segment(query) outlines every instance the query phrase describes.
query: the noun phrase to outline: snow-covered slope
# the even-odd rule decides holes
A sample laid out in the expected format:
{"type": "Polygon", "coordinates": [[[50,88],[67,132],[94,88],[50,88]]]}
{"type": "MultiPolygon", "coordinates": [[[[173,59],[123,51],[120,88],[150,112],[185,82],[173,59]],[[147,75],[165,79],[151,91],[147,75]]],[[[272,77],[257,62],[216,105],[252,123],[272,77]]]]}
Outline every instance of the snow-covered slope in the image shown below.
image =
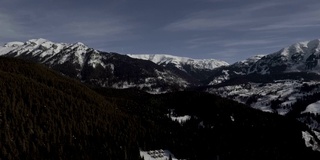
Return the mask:
{"type": "Polygon", "coordinates": [[[301,112],[304,113],[309,113],[316,114],[320,114],[320,101],[317,101],[317,102],[310,104],[309,104],[305,110],[306,111],[301,112]]]}
{"type": "Polygon", "coordinates": [[[222,66],[225,66],[230,65],[226,62],[213,59],[195,59],[184,57],[180,57],[171,55],[161,54],[128,54],[128,56],[139,59],[148,60],[153,62],[157,64],[163,65],[165,66],[169,64],[173,64],[178,68],[184,70],[182,66],[187,65],[191,66],[196,69],[207,69],[211,70],[222,66]]]}
{"type": "Polygon", "coordinates": [[[228,66],[222,67],[215,69],[218,71],[210,78],[208,83],[209,85],[213,85],[221,83],[226,81],[230,79],[231,78],[248,74],[248,69],[254,64],[262,58],[265,56],[263,55],[257,55],[241,61],[240,61],[228,66]]]}
{"type": "MultiPolygon", "coordinates": [[[[285,115],[292,110],[291,105],[297,102],[298,99],[302,99],[305,96],[311,95],[315,93],[320,92],[320,88],[315,88],[309,91],[303,91],[303,87],[307,85],[312,86],[319,85],[320,83],[316,81],[306,82],[301,81],[297,80],[281,80],[270,83],[256,83],[250,82],[245,84],[231,85],[221,87],[217,88],[213,88],[208,90],[209,92],[218,94],[225,97],[231,98],[239,102],[247,104],[254,108],[259,109],[263,111],[270,112],[275,112],[281,115],[285,115]]],[[[315,105],[311,108],[314,110],[315,105]]],[[[308,112],[309,110],[305,111],[308,112]]]]}

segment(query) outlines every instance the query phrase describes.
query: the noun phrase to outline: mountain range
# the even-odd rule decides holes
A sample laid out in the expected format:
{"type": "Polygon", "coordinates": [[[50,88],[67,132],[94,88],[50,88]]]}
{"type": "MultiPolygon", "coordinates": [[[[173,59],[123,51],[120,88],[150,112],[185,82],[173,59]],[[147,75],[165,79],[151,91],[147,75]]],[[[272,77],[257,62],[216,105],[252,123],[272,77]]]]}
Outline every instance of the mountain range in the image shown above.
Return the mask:
{"type": "Polygon", "coordinates": [[[141,59],[132,55],[124,55],[113,53],[100,51],[90,48],[79,42],[74,44],[56,43],[41,38],[39,39],[32,39],[25,42],[10,42],[4,45],[0,50],[0,55],[8,57],[17,57],[43,64],[73,78],[76,78],[86,83],[98,86],[117,88],[127,88],[134,87],[151,92],[164,92],[178,90],[188,87],[202,84],[202,81],[206,80],[213,69],[227,64],[226,62],[214,60],[195,60],[162,55],[157,55],[153,57],[154,61],[160,60],[156,64],[148,60],[141,59]]]}
{"type": "MultiPolygon", "coordinates": [[[[1,57],[17,58],[41,64],[73,79],[78,80],[92,88],[102,95],[106,95],[106,89],[137,89],[151,93],[168,93],[166,95],[174,94],[178,91],[202,92],[212,94],[232,100],[262,111],[274,113],[302,122],[307,129],[300,130],[301,137],[304,141],[305,145],[316,151],[320,151],[320,73],[320,66],[318,62],[320,58],[320,39],[297,43],[284,48],[277,52],[265,55],[258,55],[232,64],[214,59],[195,59],[162,54],[148,55],[136,55],[130,54],[126,55],[110,52],[101,51],[90,48],[80,42],[72,44],[62,43],[55,43],[41,38],[39,39],[32,39],[25,42],[9,42],[0,48],[1,57]]],[[[106,98],[124,106],[126,112],[137,114],[126,104],[122,104],[118,99],[123,99],[124,94],[128,94],[127,91],[121,93],[115,100],[109,96],[119,91],[112,90],[112,93],[107,94],[106,98]]],[[[194,111],[174,108],[182,115],[191,115],[194,111]]],[[[157,99],[158,104],[151,100],[153,107],[161,104],[171,106],[157,99]]],[[[207,114],[201,118],[210,119],[207,114]]],[[[133,100],[135,104],[140,104],[140,101],[133,100]]],[[[138,92],[144,97],[149,95],[138,92]]],[[[178,94],[179,99],[185,99],[178,94]]],[[[125,98],[132,101],[130,96],[125,98]]],[[[170,99],[165,96],[164,101],[170,99]]],[[[178,149],[175,153],[182,153],[178,149]]],[[[203,106],[207,106],[203,103],[199,102],[203,106]]],[[[175,101],[171,98],[170,102],[175,101]]],[[[192,115],[197,117],[200,115],[192,115]]]]}

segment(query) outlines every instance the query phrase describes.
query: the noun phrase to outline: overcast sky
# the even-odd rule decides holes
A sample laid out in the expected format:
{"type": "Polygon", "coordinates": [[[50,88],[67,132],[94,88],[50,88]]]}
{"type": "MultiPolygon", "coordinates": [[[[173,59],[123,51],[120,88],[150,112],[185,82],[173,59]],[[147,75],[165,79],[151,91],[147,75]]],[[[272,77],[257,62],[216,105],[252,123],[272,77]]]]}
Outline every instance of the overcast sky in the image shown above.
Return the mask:
{"type": "Polygon", "coordinates": [[[88,46],[99,50],[129,54],[169,54],[200,59],[207,58],[212,58],[226,61],[231,63],[248,58],[254,55],[272,53],[293,43],[320,38],[320,0],[315,0],[0,0],[0,45],[10,41],[24,41],[35,38],[44,38],[54,42],[64,42],[68,43],[83,42],[88,46]]]}

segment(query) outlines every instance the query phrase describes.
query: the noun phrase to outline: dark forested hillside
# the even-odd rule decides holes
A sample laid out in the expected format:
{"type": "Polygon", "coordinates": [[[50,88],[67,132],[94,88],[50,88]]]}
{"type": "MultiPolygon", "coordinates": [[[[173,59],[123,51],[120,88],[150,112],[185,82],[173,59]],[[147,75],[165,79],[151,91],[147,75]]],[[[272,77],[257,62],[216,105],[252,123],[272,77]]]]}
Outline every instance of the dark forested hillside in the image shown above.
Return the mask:
{"type": "Polygon", "coordinates": [[[300,123],[288,117],[282,117],[275,114],[267,113],[252,109],[236,102],[228,100],[204,92],[179,92],[157,95],[153,95],[132,89],[124,90],[101,88],[90,88],[75,80],[62,76],[51,70],[39,65],[15,59],[1,57],[0,63],[0,159],[108,159],[112,160],[133,159],[140,159],[139,150],[162,149],[169,149],[177,158],[192,159],[227,159],[295,159],[299,158],[308,159],[319,159],[319,154],[305,147],[301,132],[306,128],[300,123]],[[170,117],[188,115],[191,119],[181,124],[170,119],[170,117]]]}
{"type": "Polygon", "coordinates": [[[137,159],[139,155],[135,133],[133,129],[137,128],[134,118],[122,113],[117,110],[117,106],[108,102],[101,96],[83,85],[79,82],[63,77],[39,65],[29,63],[19,60],[4,58],[0,58],[0,131],[1,137],[0,150],[0,157],[7,159],[98,159],[102,158],[107,159],[123,159],[131,157],[127,159],[137,159]]]}
{"type": "Polygon", "coordinates": [[[230,100],[224,99],[214,95],[202,92],[187,91],[171,93],[159,95],[149,95],[140,91],[130,90],[119,90],[97,89],[98,92],[105,95],[109,99],[129,111],[131,115],[135,115],[149,120],[148,126],[155,129],[150,130],[146,130],[147,133],[143,139],[143,145],[139,148],[146,150],[163,148],[171,150],[177,157],[185,159],[215,159],[219,156],[219,159],[288,159],[304,158],[311,159],[316,159],[320,157],[319,153],[313,151],[305,146],[301,131],[308,130],[304,125],[292,118],[280,116],[276,114],[263,112],[251,108],[230,100]],[[181,124],[177,122],[169,121],[162,114],[178,117],[179,116],[189,115],[191,119],[181,124]]]}
{"type": "Polygon", "coordinates": [[[205,93],[199,92],[183,92],[179,93],[173,93],[165,95],[159,95],[162,105],[174,110],[177,115],[191,115],[192,119],[184,123],[184,127],[187,131],[181,132],[175,143],[185,142],[184,147],[176,148],[175,152],[187,155],[196,159],[212,159],[217,155],[222,159],[290,159],[303,158],[312,159],[320,156],[318,153],[313,153],[304,147],[304,142],[301,135],[301,130],[305,130],[304,126],[295,120],[286,117],[282,117],[275,114],[265,113],[225,99],[205,93]],[[186,137],[191,136],[191,139],[183,139],[184,135],[186,137]]]}

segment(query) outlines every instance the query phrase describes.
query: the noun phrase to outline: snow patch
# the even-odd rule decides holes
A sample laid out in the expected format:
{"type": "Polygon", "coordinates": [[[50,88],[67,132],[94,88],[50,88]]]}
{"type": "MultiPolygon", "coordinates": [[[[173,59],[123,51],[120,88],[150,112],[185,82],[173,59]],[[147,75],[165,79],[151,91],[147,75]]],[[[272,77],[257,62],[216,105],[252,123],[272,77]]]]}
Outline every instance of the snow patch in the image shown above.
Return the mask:
{"type": "MultiPolygon", "coordinates": [[[[320,148],[317,142],[313,136],[307,131],[302,131],[302,137],[305,141],[306,148],[307,147],[311,147],[312,149],[312,150],[316,151],[320,151],[320,148]]],[[[318,134],[319,136],[319,133],[318,134]]]]}
{"type": "Polygon", "coordinates": [[[301,113],[307,113],[320,114],[320,101],[318,101],[316,102],[311,104],[307,106],[307,108],[301,113]]]}
{"type": "Polygon", "coordinates": [[[39,45],[46,42],[51,42],[47,40],[42,38],[38,38],[40,39],[31,39],[26,42],[28,44],[39,45]]]}
{"type": "Polygon", "coordinates": [[[68,55],[64,55],[58,62],[60,64],[61,64],[65,63],[68,59],[70,55],[66,54],[68,55]]]}
{"type": "Polygon", "coordinates": [[[231,121],[234,122],[235,120],[233,116],[230,116],[231,121]]]}
{"type": "Polygon", "coordinates": [[[140,157],[144,158],[144,160],[169,160],[170,155],[172,159],[173,160],[178,160],[169,150],[165,150],[159,149],[161,150],[156,150],[144,151],[140,150],[140,157]]]}
{"type": "Polygon", "coordinates": [[[222,72],[223,74],[214,78],[209,84],[209,85],[213,85],[218,84],[230,79],[230,77],[228,72],[230,71],[227,70],[222,70],[222,72]]]}
{"type": "MultiPolygon", "coordinates": [[[[92,66],[94,68],[96,68],[98,64],[99,65],[100,65],[104,68],[106,68],[106,66],[102,61],[102,56],[97,53],[92,54],[90,57],[90,61],[89,59],[88,64],[92,66]]],[[[112,70],[113,72],[113,69],[112,70]]]]}
{"type": "Polygon", "coordinates": [[[183,115],[185,116],[176,116],[178,117],[174,116],[170,116],[170,117],[173,121],[177,121],[181,124],[185,122],[190,119],[191,119],[191,116],[187,115],[183,115]]]}
{"type": "Polygon", "coordinates": [[[0,56],[4,55],[8,53],[12,50],[14,49],[11,47],[0,47],[0,56]]]}

